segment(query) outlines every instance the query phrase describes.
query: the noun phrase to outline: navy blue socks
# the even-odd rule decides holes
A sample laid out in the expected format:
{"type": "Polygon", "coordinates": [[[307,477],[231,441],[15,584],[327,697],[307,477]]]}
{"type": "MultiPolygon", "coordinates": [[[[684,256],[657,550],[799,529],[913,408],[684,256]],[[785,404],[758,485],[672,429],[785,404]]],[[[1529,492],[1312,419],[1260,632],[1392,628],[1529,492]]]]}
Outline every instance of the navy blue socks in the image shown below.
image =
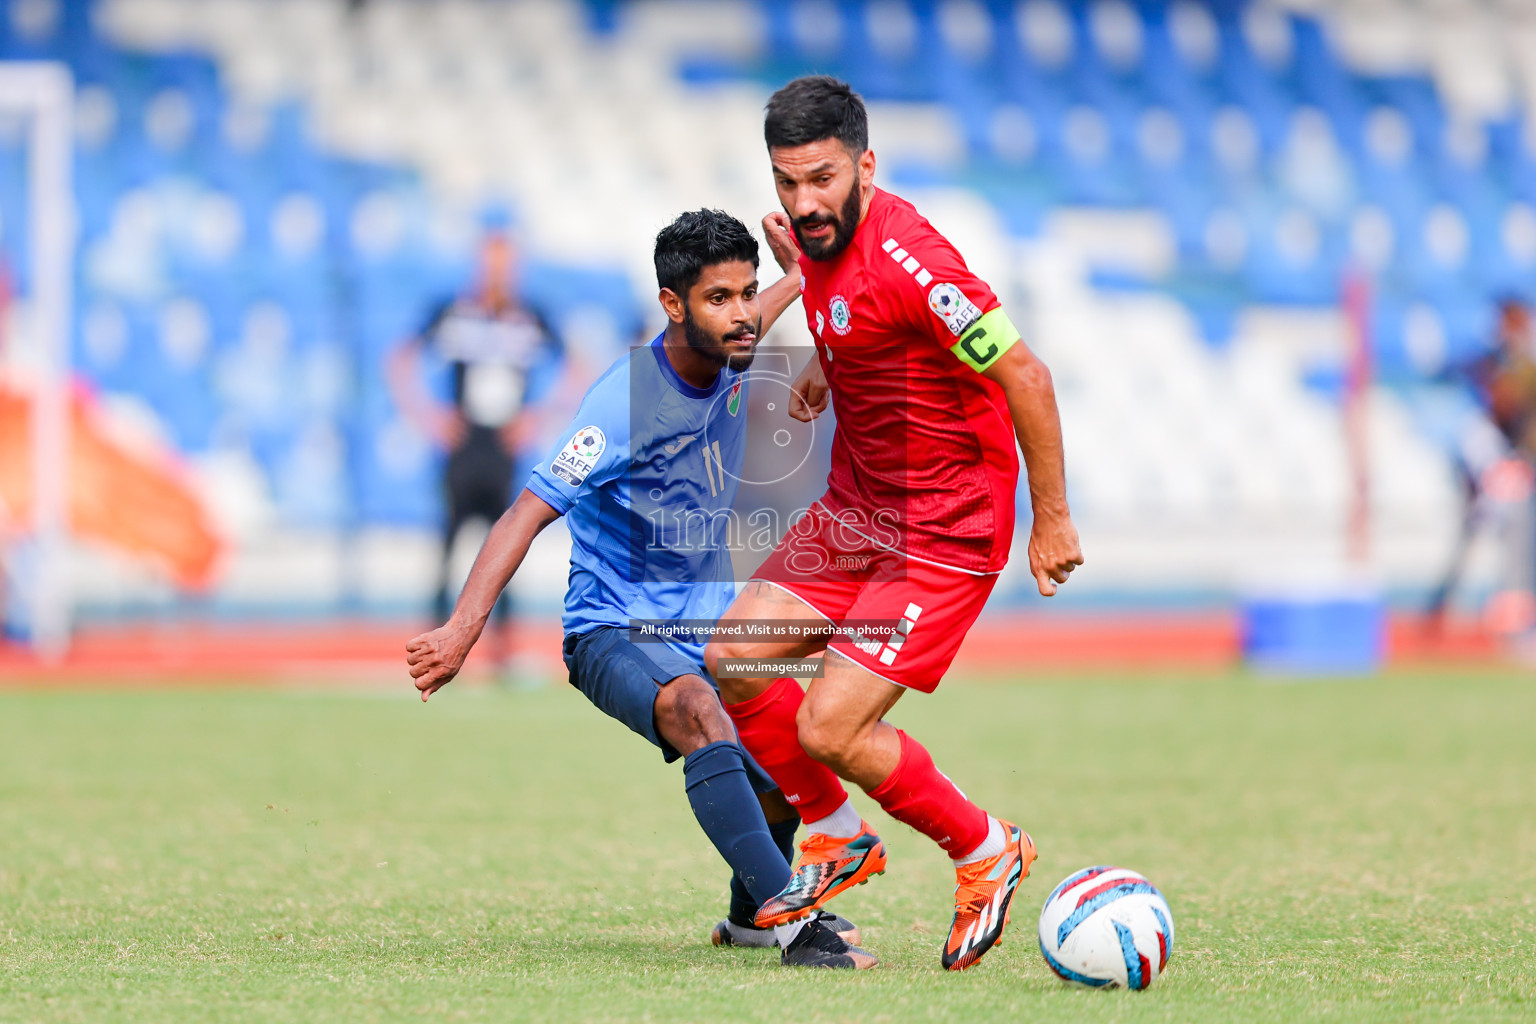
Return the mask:
{"type": "MultiPolygon", "coordinates": [[[[759,904],[754,900],[741,881],[733,873],[730,885],[730,898],[729,920],[740,926],[755,927],[754,920],[759,904]]],[[[798,815],[785,821],[769,824],[768,828],[775,844],[783,855],[786,863],[793,865],[795,853],[795,837],[801,822],[798,815]]]]}
{"type": "MultiPolygon", "coordinates": [[[[764,819],[762,809],[746,773],[741,749],[736,743],[721,741],[703,747],[684,758],[684,783],[693,812],[705,834],[733,870],[734,875],[756,907],[781,892],[790,879],[789,863],[764,819]]],[[[733,912],[735,904],[733,884],[733,912]]]]}
{"type": "Polygon", "coordinates": [[[796,853],[795,838],[801,822],[800,817],[796,816],[787,820],[769,825],[769,831],[776,845],[784,857],[787,864],[793,865],[796,853]]]}

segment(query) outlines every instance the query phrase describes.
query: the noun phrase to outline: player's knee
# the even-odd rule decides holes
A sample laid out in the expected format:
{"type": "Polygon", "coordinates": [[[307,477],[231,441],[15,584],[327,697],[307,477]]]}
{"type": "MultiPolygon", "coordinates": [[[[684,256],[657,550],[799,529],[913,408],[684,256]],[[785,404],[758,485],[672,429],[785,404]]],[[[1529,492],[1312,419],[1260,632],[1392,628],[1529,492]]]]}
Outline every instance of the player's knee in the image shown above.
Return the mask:
{"type": "Polygon", "coordinates": [[[734,656],[731,652],[729,642],[713,640],[706,644],[704,655],[705,666],[711,675],[718,680],[717,668],[720,660],[734,656]]]}
{"type": "Polygon", "coordinates": [[[669,743],[681,751],[695,749],[708,743],[732,739],[734,734],[715,691],[700,676],[688,675],[674,680],[663,687],[658,695],[655,710],[658,728],[669,743]]]}
{"type": "Polygon", "coordinates": [[[721,675],[718,670],[721,660],[737,658],[745,656],[730,641],[711,641],[706,647],[704,656],[706,667],[719,686],[719,697],[726,703],[739,703],[750,699],[755,693],[750,681],[739,676],[721,675]]]}
{"type": "Polygon", "coordinates": [[[837,770],[848,763],[854,752],[856,737],[837,724],[820,721],[801,715],[797,721],[799,742],[806,753],[815,760],[837,770]]]}
{"type": "Polygon", "coordinates": [[[740,704],[749,701],[762,691],[762,681],[732,676],[724,676],[717,679],[720,688],[719,693],[721,701],[728,705],[740,704]]]}

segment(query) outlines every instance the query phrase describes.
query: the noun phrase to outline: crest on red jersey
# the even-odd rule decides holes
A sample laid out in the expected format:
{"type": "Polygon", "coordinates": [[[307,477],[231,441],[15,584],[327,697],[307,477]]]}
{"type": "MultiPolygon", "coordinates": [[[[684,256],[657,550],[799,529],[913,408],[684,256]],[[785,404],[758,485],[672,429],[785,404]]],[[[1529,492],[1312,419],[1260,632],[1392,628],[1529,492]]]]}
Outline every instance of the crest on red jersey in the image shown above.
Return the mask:
{"type": "Polygon", "coordinates": [[[848,334],[851,329],[851,310],[848,302],[842,295],[834,295],[829,302],[829,322],[835,332],[840,336],[848,334]]]}

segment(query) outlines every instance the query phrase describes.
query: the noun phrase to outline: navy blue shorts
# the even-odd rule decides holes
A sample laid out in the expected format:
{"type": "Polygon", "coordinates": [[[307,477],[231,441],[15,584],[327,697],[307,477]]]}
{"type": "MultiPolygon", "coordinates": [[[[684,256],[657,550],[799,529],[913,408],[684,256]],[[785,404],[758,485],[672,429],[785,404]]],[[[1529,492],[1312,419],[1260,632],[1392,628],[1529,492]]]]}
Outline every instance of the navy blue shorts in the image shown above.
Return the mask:
{"type": "MultiPolygon", "coordinates": [[[[655,723],[654,706],[661,687],[682,675],[696,675],[715,686],[707,671],[664,643],[632,643],[627,628],[601,626],[584,633],[566,635],[564,642],[564,660],[570,671],[570,683],[598,708],[659,748],[668,763],[682,756],[658,734],[655,723]]],[[[743,749],[748,776],[756,792],[767,793],[779,788],[743,749]]]]}

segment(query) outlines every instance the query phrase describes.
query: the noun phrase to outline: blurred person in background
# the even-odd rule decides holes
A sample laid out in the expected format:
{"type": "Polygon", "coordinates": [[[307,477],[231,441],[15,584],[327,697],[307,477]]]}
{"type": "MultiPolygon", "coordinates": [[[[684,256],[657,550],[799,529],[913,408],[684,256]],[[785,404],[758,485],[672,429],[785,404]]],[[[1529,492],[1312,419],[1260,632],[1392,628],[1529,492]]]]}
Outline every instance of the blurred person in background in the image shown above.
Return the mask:
{"type": "Polygon", "coordinates": [[[1521,298],[1507,297],[1500,302],[1496,342],[1491,352],[1473,365],[1473,382],[1493,421],[1505,436],[1512,448],[1529,460],[1536,452],[1536,339],[1532,333],[1531,310],[1521,298]]]}
{"type": "MultiPolygon", "coordinates": [[[[508,506],[518,452],[537,435],[539,412],[530,402],[530,376],[553,362],[565,362],[566,352],[559,337],[541,313],[526,304],[520,292],[519,255],[503,212],[484,213],[475,276],[468,290],[436,304],[420,330],[392,351],[386,368],[392,396],[413,425],[446,452],[443,483],[446,504],[439,574],[432,613],[436,622],[446,619],[452,598],[452,551],[462,527],[474,520],[494,525],[508,506]],[[444,403],[429,391],[423,357],[428,351],[448,366],[451,377],[451,399],[444,403]]],[[[511,599],[503,594],[495,608],[497,642],[489,651],[509,682],[511,672],[511,599]]]]}
{"type": "MultiPolygon", "coordinates": [[[[1490,444],[1462,444],[1464,449],[1476,449],[1482,457],[1474,457],[1461,450],[1452,454],[1462,488],[1463,508],[1461,527],[1449,566],[1430,600],[1429,613],[1432,628],[1441,626],[1451,596],[1465,569],[1472,542],[1487,513],[1488,503],[1529,501],[1533,466],[1536,462],[1536,342],[1530,308],[1521,297],[1508,296],[1500,300],[1494,341],[1488,352],[1449,371],[1452,379],[1466,388],[1503,440],[1504,450],[1491,458],[1486,451],[1490,444]]],[[[1493,431],[1484,423],[1481,430],[1491,435],[1493,431]]]]}

